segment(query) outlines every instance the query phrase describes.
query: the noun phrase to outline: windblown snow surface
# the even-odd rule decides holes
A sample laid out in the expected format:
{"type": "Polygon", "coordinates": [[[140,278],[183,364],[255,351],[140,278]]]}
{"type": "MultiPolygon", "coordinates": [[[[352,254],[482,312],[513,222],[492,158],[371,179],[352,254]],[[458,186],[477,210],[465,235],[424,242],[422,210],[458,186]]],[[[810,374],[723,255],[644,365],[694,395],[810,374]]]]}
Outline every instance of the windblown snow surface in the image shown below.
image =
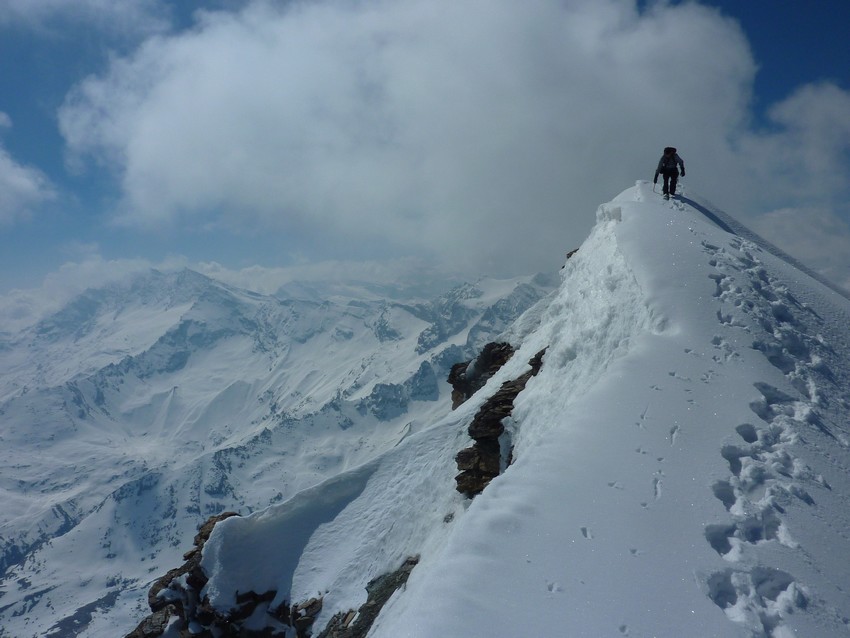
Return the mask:
{"type": "Polygon", "coordinates": [[[451,414],[408,437],[376,459],[256,514],[219,523],[204,551],[203,566],[211,578],[205,592],[221,611],[233,606],[235,591],[279,591],[277,603],[324,595],[324,608],[313,629],[320,630],[334,613],[364,604],[368,580],[400,566],[408,555],[422,556],[407,584],[386,605],[369,635],[375,638],[613,636],[705,637],[709,636],[812,637],[850,635],[850,301],[726,215],[688,196],[666,203],[644,181],[598,208],[596,228],[563,270],[561,288],[526,312],[504,336],[521,349],[476,395],[451,414]],[[471,502],[454,491],[455,453],[470,443],[465,430],[477,409],[503,382],[527,371],[530,357],[547,347],[541,371],[518,397],[507,427],[514,449],[512,465],[471,502]]]}

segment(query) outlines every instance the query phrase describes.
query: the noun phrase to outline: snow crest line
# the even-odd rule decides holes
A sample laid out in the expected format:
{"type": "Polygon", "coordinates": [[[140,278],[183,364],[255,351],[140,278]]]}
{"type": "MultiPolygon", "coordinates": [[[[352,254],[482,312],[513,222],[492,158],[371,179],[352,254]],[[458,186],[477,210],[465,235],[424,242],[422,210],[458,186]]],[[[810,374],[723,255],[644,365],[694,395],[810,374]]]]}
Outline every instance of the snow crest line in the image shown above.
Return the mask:
{"type": "Polygon", "coordinates": [[[619,248],[615,231],[622,219],[622,206],[613,203],[601,205],[597,212],[597,224],[576,255],[569,260],[562,272],[563,284],[541,315],[539,329],[532,334],[520,335],[510,334],[510,341],[520,340],[522,345],[516,356],[520,360],[526,360],[541,348],[547,348],[541,373],[531,381],[515,403],[512,437],[517,458],[527,446],[545,443],[551,429],[562,426],[568,417],[570,404],[585,394],[602,376],[612,361],[625,355],[636,336],[648,331],[660,332],[664,330],[665,320],[650,310],[641,287],[619,248]],[[545,403],[547,410],[539,410],[545,403]]]}
{"type": "MultiPolygon", "coordinates": [[[[479,394],[495,391],[502,380],[522,373],[532,355],[547,347],[541,369],[516,398],[511,418],[503,422],[514,444],[513,464],[487,486],[457,521],[440,552],[424,552],[403,596],[389,602],[370,635],[417,638],[436,635],[480,636],[506,634],[550,636],[555,617],[567,636],[571,635],[562,618],[570,613],[577,574],[571,569],[556,570],[571,559],[569,540],[571,530],[590,554],[606,536],[596,527],[570,506],[578,501],[583,507],[589,498],[586,486],[564,467],[574,460],[576,444],[590,436],[594,447],[607,433],[614,434],[615,425],[597,416],[589,431],[583,431],[586,407],[578,407],[589,393],[593,393],[618,360],[625,359],[643,335],[663,333],[665,322],[650,310],[646,296],[618,244],[617,229],[622,223],[624,208],[615,202],[599,207],[596,226],[578,252],[568,260],[562,272],[562,285],[545,304],[538,304],[517,321],[504,338],[520,349],[479,394]],[[538,590],[559,608],[548,605],[538,621],[519,611],[543,603],[535,600],[538,590]],[[498,585],[506,576],[511,583],[509,596],[498,585]],[[541,571],[541,551],[549,558],[545,576],[541,571]]],[[[609,481],[610,492],[628,495],[622,483],[609,481]]],[[[592,466],[597,460],[584,457],[583,462],[592,466]]],[[[636,548],[629,556],[638,557],[642,552],[636,548]]],[[[662,495],[659,479],[656,495],[662,495]]]]}

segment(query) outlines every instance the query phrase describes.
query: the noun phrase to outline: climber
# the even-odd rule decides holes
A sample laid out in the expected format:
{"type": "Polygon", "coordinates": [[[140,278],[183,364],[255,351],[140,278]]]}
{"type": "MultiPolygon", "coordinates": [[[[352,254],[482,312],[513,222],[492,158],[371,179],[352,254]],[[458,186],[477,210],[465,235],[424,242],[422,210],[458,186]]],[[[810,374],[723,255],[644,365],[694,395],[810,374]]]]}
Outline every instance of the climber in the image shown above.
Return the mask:
{"type": "Polygon", "coordinates": [[[685,177],[685,168],[682,158],[678,155],[676,147],[666,147],[656,169],[653,183],[657,184],[659,174],[663,175],[663,192],[665,200],[675,195],[676,187],[680,173],[678,169],[681,167],[681,176],[685,177]]]}

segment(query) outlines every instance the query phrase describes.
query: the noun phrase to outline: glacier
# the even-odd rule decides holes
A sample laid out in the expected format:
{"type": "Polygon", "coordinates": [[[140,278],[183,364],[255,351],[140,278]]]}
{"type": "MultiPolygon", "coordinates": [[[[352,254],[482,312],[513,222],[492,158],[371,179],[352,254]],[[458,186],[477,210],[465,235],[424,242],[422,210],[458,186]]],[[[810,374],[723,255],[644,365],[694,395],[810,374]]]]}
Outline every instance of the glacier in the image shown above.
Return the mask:
{"type": "Polygon", "coordinates": [[[273,593],[250,620],[256,628],[275,625],[264,610],[321,598],[314,635],[336,615],[361,608],[371,581],[418,556],[407,583],[390,598],[368,633],[373,638],[442,636],[678,636],[830,637],[850,632],[850,566],[844,558],[850,547],[850,298],[695,194],[666,202],[642,180],[598,209],[594,229],[563,268],[554,291],[533,278],[462,286],[437,301],[278,300],[207,281],[195,273],[156,276],[157,284],[93,292],[49,320],[3,340],[1,372],[4,464],[2,534],[9,563],[0,591],[0,636],[125,635],[145,616],[145,588],[178,562],[204,516],[232,508],[243,514],[218,522],[203,549],[204,596],[221,615],[236,607],[239,592],[273,593]],[[465,429],[490,395],[529,369],[529,359],[544,349],[542,368],[519,395],[504,425],[512,450],[510,464],[474,499],[455,491],[455,455],[471,441],[465,429]],[[452,411],[444,378],[451,363],[470,357],[489,340],[508,341],[518,350],[474,396],[452,411]]]}

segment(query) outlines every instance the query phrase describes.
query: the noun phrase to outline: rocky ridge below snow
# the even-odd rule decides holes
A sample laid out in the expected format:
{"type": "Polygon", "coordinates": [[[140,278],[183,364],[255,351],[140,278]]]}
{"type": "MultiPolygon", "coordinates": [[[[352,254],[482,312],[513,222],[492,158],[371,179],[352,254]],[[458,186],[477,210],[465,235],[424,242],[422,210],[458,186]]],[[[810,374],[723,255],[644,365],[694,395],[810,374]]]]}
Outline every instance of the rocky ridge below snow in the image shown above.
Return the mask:
{"type": "MultiPolygon", "coordinates": [[[[241,636],[251,638],[285,637],[294,634],[296,638],[307,638],[313,634],[313,625],[322,607],[322,597],[291,603],[285,599],[280,603],[277,590],[232,592],[236,606],[224,612],[217,611],[203,592],[208,580],[200,565],[204,545],[217,523],[236,514],[229,512],[209,518],[195,537],[194,548],[185,554],[186,563],[181,567],[173,569],[155,582],[147,597],[151,612],[127,638],[159,638],[163,636],[241,636]]],[[[467,430],[474,444],[458,453],[455,458],[462,473],[456,477],[457,490],[471,498],[483,491],[489,483],[510,461],[510,444],[500,440],[505,431],[502,421],[510,416],[514,400],[543,365],[544,348],[529,361],[530,369],[518,377],[502,383],[475,414],[467,430]]],[[[419,560],[417,556],[407,558],[399,569],[370,580],[366,587],[368,599],[359,609],[337,612],[317,634],[318,638],[364,638],[390,596],[403,585],[419,560]]],[[[511,357],[515,350],[510,344],[490,342],[474,359],[453,365],[448,378],[453,388],[453,409],[480,390],[486,383],[511,357]]]]}

